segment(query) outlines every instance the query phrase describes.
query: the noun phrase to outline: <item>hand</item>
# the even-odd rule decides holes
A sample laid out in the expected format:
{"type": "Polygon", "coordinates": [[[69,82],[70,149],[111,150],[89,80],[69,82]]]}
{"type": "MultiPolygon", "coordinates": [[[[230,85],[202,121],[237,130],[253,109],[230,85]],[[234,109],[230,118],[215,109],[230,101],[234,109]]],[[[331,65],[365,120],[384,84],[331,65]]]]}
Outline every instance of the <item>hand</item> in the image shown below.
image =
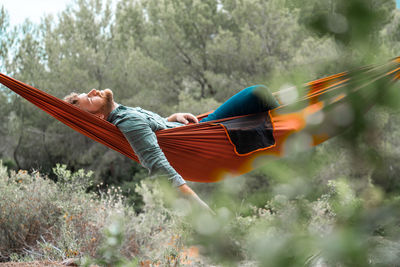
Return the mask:
{"type": "Polygon", "coordinates": [[[168,117],[167,120],[170,122],[179,122],[184,124],[188,124],[190,122],[194,123],[198,123],[198,119],[192,114],[188,113],[175,113],[168,117]]]}
{"type": "Polygon", "coordinates": [[[196,202],[201,207],[209,212],[213,215],[217,215],[216,214],[204,201],[200,199],[196,193],[186,184],[184,184],[178,187],[182,195],[186,197],[192,201],[196,202]]]}

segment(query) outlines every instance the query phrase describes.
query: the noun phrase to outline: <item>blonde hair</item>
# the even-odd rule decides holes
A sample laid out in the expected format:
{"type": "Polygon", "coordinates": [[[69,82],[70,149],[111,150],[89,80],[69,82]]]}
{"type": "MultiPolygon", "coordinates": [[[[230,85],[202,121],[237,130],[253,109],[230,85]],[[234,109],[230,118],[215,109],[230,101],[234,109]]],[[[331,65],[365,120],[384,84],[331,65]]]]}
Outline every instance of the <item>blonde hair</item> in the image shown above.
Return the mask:
{"type": "Polygon", "coordinates": [[[73,105],[78,106],[79,106],[79,101],[78,94],[74,92],[70,93],[69,95],[65,96],[63,100],[73,105]]]}

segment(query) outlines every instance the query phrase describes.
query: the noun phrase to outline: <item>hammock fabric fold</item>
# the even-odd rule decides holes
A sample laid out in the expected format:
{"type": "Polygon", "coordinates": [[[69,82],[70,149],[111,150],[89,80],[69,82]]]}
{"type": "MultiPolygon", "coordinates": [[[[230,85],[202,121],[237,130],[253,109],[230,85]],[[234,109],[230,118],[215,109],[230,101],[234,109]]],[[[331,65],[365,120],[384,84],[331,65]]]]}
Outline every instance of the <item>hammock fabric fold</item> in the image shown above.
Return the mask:
{"type": "MultiPolygon", "coordinates": [[[[400,77],[400,57],[379,66],[368,66],[352,72],[344,72],[311,82],[304,86],[303,94],[297,95],[297,99],[289,103],[285,103],[285,95],[296,94],[301,90],[286,90],[278,93],[278,97],[282,105],[276,109],[269,112],[271,122],[262,121],[263,127],[254,130],[263,132],[271,137],[264,140],[260,146],[248,147],[247,143],[240,140],[251,140],[251,134],[245,133],[237,133],[252,121],[259,121],[260,117],[253,114],[237,117],[167,129],[156,132],[159,144],[171,164],[182,176],[186,180],[198,182],[216,182],[226,177],[237,176],[248,172],[262,164],[266,159],[280,157],[297,150],[300,145],[304,149],[317,145],[340,133],[352,125],[354,114],[352,104],[356,100],[362,103],[361,112],[367,111],[375,102],[379,95],[400,77]],[[239,146],[235,140],[235,135],[239,135],[239,146]]],[[[107,146],[136,161],[138,160],[130,145],[118,128],[112,124],[42,91],[0,73],[0,82],[7,87],[63,123],[94,140],[107,146]]],[[[255,127],[250,127],[253,132],[255,127]]]]}

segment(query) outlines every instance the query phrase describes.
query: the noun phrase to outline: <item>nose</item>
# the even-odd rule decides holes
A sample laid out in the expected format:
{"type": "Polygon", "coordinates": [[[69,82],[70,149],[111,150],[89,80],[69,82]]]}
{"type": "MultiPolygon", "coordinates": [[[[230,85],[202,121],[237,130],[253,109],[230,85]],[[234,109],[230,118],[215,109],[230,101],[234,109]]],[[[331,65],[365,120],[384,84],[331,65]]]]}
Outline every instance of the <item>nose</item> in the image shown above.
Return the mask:
{"type": "Polygon", "coordinates": [[[90,89],[90,93],[89,91],[88,96],[93,96],[97,95],[97,90],[96,89],[92,89],[91,91],[90,89]]]}

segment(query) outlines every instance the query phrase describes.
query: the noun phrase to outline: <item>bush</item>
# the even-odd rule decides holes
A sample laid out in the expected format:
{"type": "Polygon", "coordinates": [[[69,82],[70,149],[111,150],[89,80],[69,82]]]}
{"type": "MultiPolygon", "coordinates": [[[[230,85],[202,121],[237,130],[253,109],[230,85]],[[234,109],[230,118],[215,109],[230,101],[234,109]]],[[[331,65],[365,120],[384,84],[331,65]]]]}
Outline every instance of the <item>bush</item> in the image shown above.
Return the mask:
{"type": "Polygon", "coordinates": [[[21,261],[44,260],[53,260],[58,261],[70,258],[84,258],[83,264],[87,262],[94,262],[103,265],[113,265],[138,262],[164,264],[177,263],[183,259],[181,255],[184,251],[182,230],[184,225],[173,212],[165,207],[163,195],[161,189],[157,184],[152,183],[139,185],[136,190],[144,199],[143,213],[137,214],[131,206],[126,206],[120,188],[105,186],[106,190],[95,194],[85,193],[86,188],[90,183],[91,172],[86,173],[81,170],[75,173],[68,171],[66,166],[58,165],[53,169],[60,182],[56,183],[37,172],[29,173],[25,171],[7,173],[7,169],[0,163],[0,255],[2,261],[16,260],[21,261]]]}
{"type": "Polygon", "coordinates": [[[106,218],[107,206],[93,200],[96,196],[84,193],[86,183],[79,184],[78,179],[90,177],[90,173],[86,174],[81,170],[73,174],[67,171],[65,166],[57,166],[54,171],[61,181],[72,181],[76,183],[55,183],[51,180],[41,176],[39,172],[34,172],[30,174],[26,171],[12,172],[8,177],[6,168],[0,164],[0,254],[3,261],[8,259],[12,256],[18,255],[26,259],[62,259],[83,254],[95,255],[101,238],[101,230],[106,218]]]}
{"type": "Polygon", "coordinates": [[[20,253],[25,249],[35,245],[37,240],[42,236],[46,236],[49,230],[60,223],[60,218],[62,214],[62,208],[57,205],[58,191],[56,186],[52,181],[41,178],[38,172],[29,174],[25,171],[11,172],[9,177],[6,168],[0,163],[0,260],[7,260],[12,253],[20,253]]]}
{"type": "MultiPolygon", "coordinates": [[[[80,171],[72,173],[64,166],[57,165],[54,171],[60,183],[55,183],[37,172],[30,173],[22,171],[8,175],[5,167],[0,164],[0,253],[3,261],[10,260],[26,261],[35,260],[62,260],[68,258],[80,258],[83,265],[97,264],[101,266],[136,266],[140,264],[168,266],[188,263],[192,265],[231,264],[270,266],[283,266],[306,265],[311,266],[339,264],[343,266],[392,265],[400,259],[398,252],[400,231],[397,222],[400,199],[385,197],[384,192],[370,183],[359,184],[356,180],[345,178],[352,173],[343,173],[341,177],[319,185],[321,194],[317,194],[308,186],[319,180],[318,176],[306,179],[300,171],[291,179],[283,178],[287,173],[274,172],[274,167],[281,170],[284,165],[280,162],[273,162],[268,168],[271,180],[268,188],[263,188],[262,192],[252,189],[252,195],[265,194],[270,197],[257,197],[257,206],[252,206],[251,202],[236,203],[237,190],[232,190],[232,181],[218,184],[213,195],[213,200],[216,217],[197,210],[182,199],[171,198],[170,192],[155,182],[142,183],[136,187],[137,193],[142,196],[144,204],[141,213],[136,213],[132,206],[127,206],[119,188],[105,186],[106,190],[95,194],[85,193],[85,188],[89,183],[91,173],[80,171]],[[201,252],[201,255],[189,256],[192,250],[201,252]]],[[[332,154],[328,145],[320,150],[332,154]]],[[[335,172],[327,170],[327,174],[335,176],[335,172]]],[[[313,157],[321,157],[318,151],[313,157]]]]}

